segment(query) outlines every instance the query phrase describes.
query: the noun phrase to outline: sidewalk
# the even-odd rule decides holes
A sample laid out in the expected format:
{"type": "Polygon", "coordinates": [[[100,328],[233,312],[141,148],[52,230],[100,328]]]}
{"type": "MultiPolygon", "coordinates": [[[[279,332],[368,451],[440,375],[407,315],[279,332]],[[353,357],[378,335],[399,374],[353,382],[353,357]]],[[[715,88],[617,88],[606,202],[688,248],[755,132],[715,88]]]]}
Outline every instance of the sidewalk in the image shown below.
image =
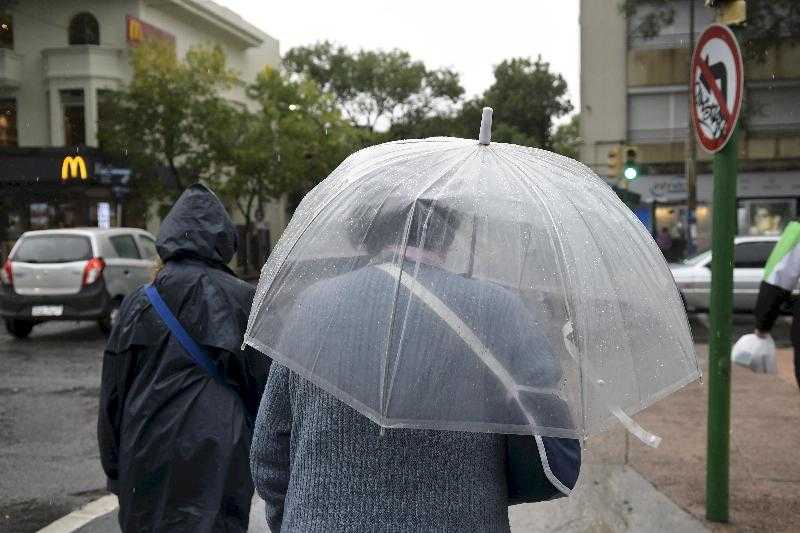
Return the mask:
{"type": "MultiPolygon", "coordinates": [[[[791,350],[779,350],[779,376],[756,374],[735,365],[732,372],[730,500],[731,523],[727,525],[706,524],[715,531],[800,531],[800,516],[797,510],[800,506],[800,393],[794,379],[791,350]]],[[[633,439],[629,440],[628,464],[638,471],[656,487],[681,507],[702,520],[705,513],[705,466],[706,446],[707,386],[695,383],[659,402],[636,418],[643,426],[663,437],[661,446],[653,451],[633,439]]],[[[707,367],[707,346],[698,345],[698,354],[705,376],[707,367]]]]}
{"type": "MultiPolygon", "coordinates": [[[[511,508],[509,513],[512,533],[535,533],[573,531],[604,533],[622,531],[657,533],[704,533],[708,531],[701,523],[682,510],[632,469],[623,465],[606,465],[589,463],[581,475],[581,488],[570,498],[547,503],[519,505],[511,508]]],[[[44,533],[110,533],[119,532],[116,509],[95,519],[78,529],[53,527],[44,533]]],[[[265,524],[263,502],[255,497],[251,511],[249,533],[269,532],[265,524]]]]}

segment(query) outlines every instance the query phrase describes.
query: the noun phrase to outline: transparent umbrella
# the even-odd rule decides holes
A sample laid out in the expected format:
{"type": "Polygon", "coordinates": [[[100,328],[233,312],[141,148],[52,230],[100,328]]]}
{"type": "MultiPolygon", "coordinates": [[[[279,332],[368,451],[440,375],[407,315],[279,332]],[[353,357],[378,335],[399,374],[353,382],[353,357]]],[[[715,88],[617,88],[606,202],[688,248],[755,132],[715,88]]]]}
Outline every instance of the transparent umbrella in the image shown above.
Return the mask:
{"type": "Polygon", "coordinates": [[[666,263],[651,236],[608,186],[586,166],[551,152],[489,141],[490,110],[486,111],[479,141],[447,138],[392,142],[361,150],[348,158],[304,199],[263,269],[244,341],[318,385],[383,427],[401,427],[494,432],[580,438],[601,432],[619,418],[630,425],[630,416],[700,376],[684,309],[666,263]]]}

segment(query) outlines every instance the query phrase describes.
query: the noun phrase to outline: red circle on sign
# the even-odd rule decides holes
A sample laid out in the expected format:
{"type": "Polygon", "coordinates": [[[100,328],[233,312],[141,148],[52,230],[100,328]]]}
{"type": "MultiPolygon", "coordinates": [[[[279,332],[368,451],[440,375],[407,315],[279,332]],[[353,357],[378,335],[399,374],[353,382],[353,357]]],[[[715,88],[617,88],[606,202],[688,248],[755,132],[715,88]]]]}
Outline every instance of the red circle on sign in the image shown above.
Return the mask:
{"type": "MultiPolygon", "coordinates": [[[[690,75],[690,94],[691,112],[693,125],[698,142],[708,151],[713,153],[722,149],[727,143],[733,132],[741,110],[743,86],[743,65],[741,52],[735,36],[728,27],[718,24],[712,24],[703,31],[693,52],[690,75]],[[736,86],[733,108],[724,113],[725,127],[721,136],[713,137],[706,135],[699,123],[700,119],[697,110],[695,86],[698,70],[702,70],[701,60],[701,53],[709,42],[716,38],[724,42],[731,54],[735,66],[736,86]]],[[[713,78],[709,83],[715,93],[719,96],[719,91],[713,78]]],[[[725,102],[721,109],[727,109],[727,102],[725,102]]],[[[718,104],[720,99],[717,95],[718,104]]]]}

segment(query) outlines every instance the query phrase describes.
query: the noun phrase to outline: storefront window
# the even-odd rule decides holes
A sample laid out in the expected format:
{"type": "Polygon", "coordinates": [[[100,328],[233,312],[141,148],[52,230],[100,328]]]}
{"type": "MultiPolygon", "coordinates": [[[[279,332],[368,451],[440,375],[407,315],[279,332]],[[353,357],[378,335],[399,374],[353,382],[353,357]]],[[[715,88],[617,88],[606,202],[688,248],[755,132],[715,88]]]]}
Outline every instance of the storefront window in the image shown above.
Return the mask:
{"type": "Polygon", "coordinates": [[[85,108],[84,99],[84,94],[82,89],[74,89],[72,90],[61,90],[60,94],[63,111],[65,140],[65,146],[76,146],[85,144],[86,140],[85,108]]]}
{"type": "Polygon", "coordinates": [[[50,216],[52,211],[47,203],[30,203],[30,229],[34,230],[47,229],[50,224],[50,216]]]}
{"type": "Polygon", "coordinates": [[[16,100],[12,99],[0,99],[0,147],[18,146],[17,133],[17,123],[16,100]]]}
{"type": "Polygon", "coordinates": [[[780,235],[784,227],[796,216],[796,199],[772,199],[770,200],[748,200],[740,201],[738,211],[738,223],[739,233],[743,235],[764,236],[780,235]]]}
{"type": "Polygon", "coordinates": [[[686,235],[688,224],[688,209],[686,204],[673,204],[661,205],[655,204],[654,213],[653,233],[659,246],[668,261],[678,261],[695,252],[709,247],[711,240],[711,208],[704,204],[698,205],[695,210],[696,232],[693,236],[694,244],[694,250],[687,249],[686,235]]]}

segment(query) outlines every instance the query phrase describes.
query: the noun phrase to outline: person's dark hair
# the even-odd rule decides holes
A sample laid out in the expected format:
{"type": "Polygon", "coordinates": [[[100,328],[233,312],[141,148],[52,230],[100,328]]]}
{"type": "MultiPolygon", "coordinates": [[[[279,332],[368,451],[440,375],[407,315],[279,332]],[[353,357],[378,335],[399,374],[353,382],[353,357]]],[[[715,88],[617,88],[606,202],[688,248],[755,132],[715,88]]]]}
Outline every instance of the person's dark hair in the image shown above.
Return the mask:
{"type": "Polygon", "coordinates": [[[435,200],[427,199],[418,199],[413,203],[407,199],[390,197],[379,207],[361,207],[354,210],[351,220],[350,234],[351,242],[358,248],[363,249],[373,255],[388,247],[403,244],[403,237],[411,215],[406,245],[440,253],[447,251],[454,239],[456,231],[460,224],[460,217],[456,211],[435,200]]]}

